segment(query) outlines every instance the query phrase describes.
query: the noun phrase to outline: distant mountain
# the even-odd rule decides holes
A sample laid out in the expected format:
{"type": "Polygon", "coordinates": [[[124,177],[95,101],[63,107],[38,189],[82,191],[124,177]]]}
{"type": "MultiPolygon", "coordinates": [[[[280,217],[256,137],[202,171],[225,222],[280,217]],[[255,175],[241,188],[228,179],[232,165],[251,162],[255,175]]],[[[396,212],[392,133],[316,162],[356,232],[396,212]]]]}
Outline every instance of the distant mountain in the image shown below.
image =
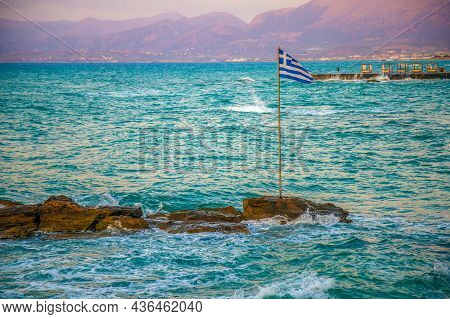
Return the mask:
{"type": "MultiPolygon", "coordinates": [[[[146,18],[138,18],[120,21],[106,20],[100,20],[92,18],[87,18],[76,22],[66,21],[36,22],[41,26],[53,34],[64,40],[71,42],[86,38],[93,38],[126,31],[154,24],[163,20],[175,21],[184,17],[176,12],[169,12],[146,18]]],[[[0,19],[0,38],[2,43],[0,45],[0,52],[22,51],[33,50],[46,50],[65,49],[62,45],[56,42],[52,37],[29,22],[4,19],[0,19]]]]}
{"type": "Polygon", "coordinates": [[[212,54],[219,54],[223,46],[237,39],[247,29],[247,24],[238,18],[226,13],[212,13],[192,18],[183,18],[176,20],[164,20],[149,26],[136,29],[108,36],[101,39],[101,50],[113,50],[119,48],[130,50],[155,51],[153,52],[176,54],[183,54],[188,52],[190,56],[195,52],[199,54],[211,53],[212,54]]]}
{"type": "MultiPolygon", "coordinates": [[[[168,13],[154,17],[121,21],[103,21],[90,18],[76,22],[60,21],[39,23],[44,27],[75,48],[84,52],[95,59],[106,56],[114,60],[224,60],[234,58],[249,58],[272,59],[276,46],[281,46],[310,58],[356,54],[366,54],[376,47],[404,31],[401,36],[395,38],[385,49],[390,50],[422,51],[427,52],[450,49],[450,6],[447,0],[313,0],[297,8],[290,8],[267,12],[257,16],[248,24],[238,18],[226,13],[212,13],[188,19],[176,13],[168,13]],[[428,17],[431,11],[441,8],[428,17]]],[[[44,59],[50,55],[56,59],[65,59],[73,56],[66,48],[30,23],[0,19],[0,59],[6,60],[23,59],[44,59]]]]}
{"type": "Polygon", "coordinates": [[[448,0],[315,0],[297,8],[268,12],[254,18],[250,24],[251,34],[260,39],[272,47],[275,42],[268,39],[274,39],[286,45],[301,49],[314,47],[325,48],[348,45],[363,47],[371,47],[381,44],[402,31],[412,27],[399,39],[413,46],[432,45],[443,48],[448,48],[450,40],[450,5],[445,6],[418,25],[413,26],[415,22],[426,16],[433,10],[445,4],[448,0]]]}

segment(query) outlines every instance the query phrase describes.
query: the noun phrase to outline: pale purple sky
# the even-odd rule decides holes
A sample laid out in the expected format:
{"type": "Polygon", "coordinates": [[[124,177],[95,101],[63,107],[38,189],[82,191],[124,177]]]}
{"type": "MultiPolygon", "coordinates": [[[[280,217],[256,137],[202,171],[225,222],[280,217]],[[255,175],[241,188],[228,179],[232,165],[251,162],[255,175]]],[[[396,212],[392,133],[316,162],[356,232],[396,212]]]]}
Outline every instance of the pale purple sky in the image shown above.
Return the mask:
{"type": "Polygon", "coordinates": [[[297,7],[309,1],[310,0],[127,0],[10,0],[0,0],[0,17],[21,20],[16,14],[4,6],[1,2],[5,2],[32,19],[41,21],[56,20],[79,20],[88,17],[94,17],[100,19],[120,20],[141,17],[147,17],[169,11],[177,11],[182,14],[188,16],[194,16],[215,11],[221,11],[233,14],[249,22],[256,15],[269,10],[279,9],[289,7],[297,7]]]}

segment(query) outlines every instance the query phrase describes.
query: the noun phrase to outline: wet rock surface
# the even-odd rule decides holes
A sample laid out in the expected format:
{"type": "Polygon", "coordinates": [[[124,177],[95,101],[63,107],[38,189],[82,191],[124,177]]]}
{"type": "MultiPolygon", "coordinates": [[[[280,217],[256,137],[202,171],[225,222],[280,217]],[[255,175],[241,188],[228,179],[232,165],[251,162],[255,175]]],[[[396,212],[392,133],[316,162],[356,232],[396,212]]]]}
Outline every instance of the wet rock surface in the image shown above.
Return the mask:
{"type": "Polygon", "coordinates": [[[167,213],[150,214],[144,220],[141,208],[137,207],[82,207],[66,196],[52,196],[43,203],[34,205],[25,205],[11,201],[0,200],[0,239],[26,238],[38,231],[50,234],[55,238],[69,238],[83,236],[87,237],[96,236],[109,230],[126,231],[133,231],[146,229],[150,227],[157,228],[173,234],[182,233],[189,233],[193,234],[209,232],[246,234],[250,233],[247,221],[258,220],[269,218],[280,218],[284,222],[292,221],[304,215],[308,215],[314,220],[321,216],[336,216],[340,222],[350,223],[347,211],[330,203],[319,203],[296,197],[288,197],[284,198],[270,197],[251,198],[243,201],[243,213],[231,206],[222,208],[204,208],[192,210],[184,210],[167,213]]]}
{"type": "Polygon", "coordinates": [[[197,233],[210,232],[233,233],[239,233],[248,234],[249,230],[246,224],[240,222],[243,220],[241,212],[230,206],[231,207],[219,208],[205,208],[194,210],[186,210],[163,214],[152,214],[147,216],[150,224],[155,227],[171,233],[197,233]]]}
{"type": "Polygon", "coordinates": [[[52,196],[42,204],[28,205],[7,201],[2,201],[0,208],[0,239],[11,239],[28,237],[32,235],[37,231],[63,233],[97,232],[112,229],[128,231],[129,230],[139,230],[148,228],[148,224],[142,217],[142,212],[141,208],[120,207],[84,207],[79,205],[69,198],[65,196],[52,196]]]}
{"type": "Polygon", "coordinates": [[[349,223],[352,221],[347,218],[349,213],[345,210],[330,203],[318,203],[301,198],[295,197],[287,197],[283,198],[266,196],[267,197],[253,198],[247,199],[243,201],[243,220],[257,220],[269,218],[273,218],[278,216],[283,217],[291,221],[296,219],[305,214],[309,215],[314,219],[321,215],[333,215],[337,217],[341,223],[349,223]]]}
{"type": "Polygon", "coordinates": [[[5,206],[2,208],[0,208],[0,239],[5,239],[24,238],[32,235],[38,228],[39,222],[38,209],[38,205],[17,205],[13,206],[5,206]]]}
{"type": "Polygon", "coordinates": [[[12,207],[20,205],[24,205],[23,204],[16,202],[8,200],[0,200],[0,209],[3,208],[12,207]]]}

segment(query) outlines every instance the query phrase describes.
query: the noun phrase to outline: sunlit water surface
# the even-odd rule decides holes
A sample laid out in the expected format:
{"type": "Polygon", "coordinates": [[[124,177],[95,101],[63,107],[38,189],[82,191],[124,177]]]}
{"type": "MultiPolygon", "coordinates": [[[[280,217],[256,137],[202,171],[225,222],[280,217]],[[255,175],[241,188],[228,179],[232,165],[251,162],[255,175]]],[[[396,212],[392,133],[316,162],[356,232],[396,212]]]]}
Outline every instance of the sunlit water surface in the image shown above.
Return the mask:
{"type": "MultiPolygon", "coordinates": [[[[332,81],[303,85],[288,81],[282,84],[282,114],[285,194],[334,203],[351,211],[352,224],[339,224],[333,219],[316,222],[306,219],[283,226],[271,220],[249,224],[251,235],[197,234],[172,235],[153,229],[131,235],[81,239],[51,240],[38,236],[24,240],[0,242],[0,298],[214,297],[223,298],[450,298],[449,262],[449,209],[450,85],[447,80],[410,81],[379,83],[332,81]]],[[[52,195],[64,193],[84,205],[140,205],[146,213],[211,206],[232,205],[240,209],[242,198],[277,193],[276,68],[270,63],[248,64],[0,64],[0,197],[29,203],[41,201],[52,195]]],[[[358,71],[358,62],[317,62],[305,64],[315,72],[358,71]]]]}

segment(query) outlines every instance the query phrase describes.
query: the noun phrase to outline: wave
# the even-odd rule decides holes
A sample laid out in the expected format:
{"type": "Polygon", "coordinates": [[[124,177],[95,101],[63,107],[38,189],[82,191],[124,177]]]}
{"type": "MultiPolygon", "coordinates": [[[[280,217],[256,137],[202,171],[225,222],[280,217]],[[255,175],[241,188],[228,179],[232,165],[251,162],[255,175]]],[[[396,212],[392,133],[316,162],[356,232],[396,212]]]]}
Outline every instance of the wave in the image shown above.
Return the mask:
{"type": "Polygon", "coordinates": [[[103,194],[101,199],[99,202],[98,206],[119,206],[119,201],[115,198],[110,193],[106,193],[104,194],[103,194]]]}
{"type": "Polygon", "coordinates": [[[335,283],[335,279],[322,276],[318,276],[316,272],[306,271],[300,274],[293,274],[288,276],[277,282],[260,287],[254,298],[261,299],[277,298],[288,299],[323,299],[330,298],[326,291],[333,287],[335,283]]]}
{"type": "Polygon", "coordinates": [[[446,264],[440,261],[438,261],[433,264],[433,268],[434,272],[435,272],[442,275],[449,277],[450,275],[449,266],[448,268],[448,263],[446,264]]]}
{"type": "Polygon", "coordinates": [[[157,96],[161,95],[161,91],[154,89],[137,89],[135,90],[116,91],[94,92],[88,92],[87,95],[96,96],[108,96],[114,98],[120,98],[118,99],[127,98],[141,97],[150,96],[157,96]]]}
{"type": "Polygon", "coordinates": [[[260,220],[256,221],[250,221],[247,223],[257,226],[259,225],[264,226],[297,225],[303,225],[301,224],[310,225],[332,226],[339,223],[339,217],[332,214],[327,215],[323,215],[315,214],[309,212],[305,212],[307,213],[303,214],[298,218],[292,221],[290,221],[286,218],[282,216],[277,216],[270,218],[260,220]]]}
{"type": "Polygon", "coordinates": [[[228,110],[239,112],[252,113],[270,113],[273,111],[267,107],[266,103],[259,98],[256,94],[257,93],[253,93],[252,98],[252,103],[250,104],[244,104],[232,106],[229,107],[228,110]]]}
{"type": "Polygon", "coordinates": [[[355,78],[353,79],[342,79],[337,75],[332,77],[331,77],[327,79],[315,80],[318,82],[340,82],[351,83],[360,82],[364,82],[367,80],[355,78]]]}
{"type": "Polygon", "coordinates": [[[297,105],[299,106],[294,106],[291,108],[295,111],[292,112],[296,114],[307,115],[320,115],[318,116],[334,114],[339,112],[341,112],[333,108],[333,106],[325,105],[309,106],[305,106],[297,105]]]}
{"type": "Polygon", "coordinates": [[[250,77],[243,77],[239,79],[239,81],[244,82],[255,82],[257,81],[250,77]]]}
{"type": "Polygon", "coordinates": [[[319,215],[307,213],[302,215],[292,223],[295,224],[306,224],[317,225],[330,226],[339,223],[339,217],[336,216],[331,214],[329,215],[319,215]]]}

